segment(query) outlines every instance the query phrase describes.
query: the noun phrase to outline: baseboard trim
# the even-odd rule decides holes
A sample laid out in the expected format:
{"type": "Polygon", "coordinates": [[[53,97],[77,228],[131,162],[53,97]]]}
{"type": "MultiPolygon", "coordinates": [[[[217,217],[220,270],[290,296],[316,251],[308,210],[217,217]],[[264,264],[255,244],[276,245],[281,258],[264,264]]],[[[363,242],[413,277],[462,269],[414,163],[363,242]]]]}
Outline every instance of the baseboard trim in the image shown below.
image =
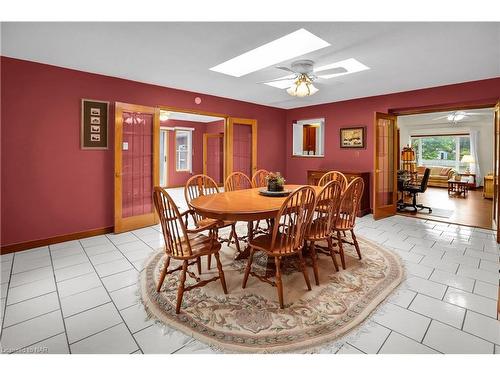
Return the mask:
{"type": "Polygon", "coordinates": [[[30,241],[8,245],[2,246],[0,250],[0,254],[6,254],[25,250],[38,247],[45,246],[67,241],[76,240],[88,237],[105,234],[113,232],[113,226],[109,227],[106,227],[68,234],[42,239],[30,241]]]}

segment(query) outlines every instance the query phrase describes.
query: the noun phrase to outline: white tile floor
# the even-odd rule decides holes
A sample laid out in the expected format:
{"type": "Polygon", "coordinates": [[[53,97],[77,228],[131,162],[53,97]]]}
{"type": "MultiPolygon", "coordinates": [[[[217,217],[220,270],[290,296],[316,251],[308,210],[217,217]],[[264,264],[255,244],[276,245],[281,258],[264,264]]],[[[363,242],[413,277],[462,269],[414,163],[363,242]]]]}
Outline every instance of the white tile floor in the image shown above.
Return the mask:
{"type": "MultiPolygon", "coordinates": [[[[174,329],[161,328],[146,320],[146,315],[136,297],[138,273],[145,258],[161,245],[160,227],[155,226],[117,235],[106,235],[58,244],[1,256],[1,346],[3,352],[94,353],[212,353],[210,347],[174,329]]],[[[373,315],[363,323],[358,333],[320,349],[321,353],[500,353],[500,322],[495,319],[498,290],[499,249],[490,231],[399,216],[377,221],[366,215],[357,221],[357,234],[388,247],[401,256],[406,266],[407,277],[397,292],[373,315]]],[[[172,195],[183,209],[185,205],[181,191],[175,188],[172,195]]]]}

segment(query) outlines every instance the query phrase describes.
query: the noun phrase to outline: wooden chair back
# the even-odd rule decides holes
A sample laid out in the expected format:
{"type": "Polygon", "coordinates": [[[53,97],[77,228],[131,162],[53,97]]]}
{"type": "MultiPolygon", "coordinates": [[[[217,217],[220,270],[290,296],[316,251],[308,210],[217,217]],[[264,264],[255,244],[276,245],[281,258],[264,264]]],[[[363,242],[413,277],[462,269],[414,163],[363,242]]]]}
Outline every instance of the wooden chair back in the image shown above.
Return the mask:
{"type": "Polygon", "coordinates": [[[326,173],[326,174],[322,176],[318,183],[318,186],[322,186],[326,185],[329,181],[338,181],[341,185],[342,192],[343,191],[347,188],[348,183],[347,179],[343,173],[336,171],[331,171],[326,173]]]}
{"type": "MultiPolygon", "coordinates": [[[[185,199],[187,204],[189,208],[193,207],[189,204],[192,200],[201,196],[209,195],[219,193],[219,189],[216,182],[210,177],[202,174],[197,174],[199,175],[192,176],[186,183],[184,190],[185,199]]],[[[195,212],[194,217],[195,223],[204,218],[195,212]]]]}
{"type": "Polygon", "coordinates": [[[355,221],[360,207],[360,202],[363,194],[364,186],[364,182],[362,178],[358,177],[353,179],[344,192],[343,192],[336,220],[336,227],[340,226],[343,228],[350,229],[354,228],[355,221]]]}
{"type": "Polygon", "coordinates": [[[261,170],[256,171],[252,177],[252,185],[254,188],[261,187],[266,187],[267,185],[266,177],[270,174],[270,172],[264,169],[259,169],[261,170]]]}
{"type": "Polygon", "coordinates": [[[295,252],[302,248],[304,241],[305,234],[311,219],[314,211],[315,195],[315,190],[309,186],[304,186],[291,193],[284,202],[276,216],[275,223],[272,234],[271,245],[270,250],[275,253],[286,254],[295,252]]]}
{"type": "Polygon", "coordinates": [[[248,189],[252,188],[252,183],[248,176],[241,172],[232,172],[227,178],[225,182],[224,187],[225,191],[232,191],[248,189]]]}
{"type": "Polygon", "coordinates": [[[191,256],[192,252],[191,246],[188,239],[186,227],[178,210],[177,206],[166,190],[158,186],[154,187],[153,198],[154,204],[159,217],[165,244],[165,252],[173,258],[191,256]]]}
{"type": "Polygon", "coordinates": [[[326,238],[330,235],[338,213],[342,195],[341,182],[331,180],[321,190],[317,196],[315,204],[314,215],[311,221],[311,226],[314,222],[311,233],[316,238],[326,238]]]}

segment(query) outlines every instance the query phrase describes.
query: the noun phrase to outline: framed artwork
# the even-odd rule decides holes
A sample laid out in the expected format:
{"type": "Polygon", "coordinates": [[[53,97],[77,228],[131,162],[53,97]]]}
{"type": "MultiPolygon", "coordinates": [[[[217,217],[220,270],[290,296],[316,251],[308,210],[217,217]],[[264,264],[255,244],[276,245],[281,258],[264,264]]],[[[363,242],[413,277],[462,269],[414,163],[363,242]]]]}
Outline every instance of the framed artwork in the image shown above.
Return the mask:
{"type": "Polygon", "coordinates": [[[366,128],[364,127],[354,127],[350,128],[340,128],[340,148],[366,148],[366,138],[365,134],[366,128]]]}
{"type": "Polygon", "coordinates": [[[81,149],[88,150],[103,150],[108,149],[108,114],[109,102],[86,99],[82,99],[81,104],[81,149]]]}

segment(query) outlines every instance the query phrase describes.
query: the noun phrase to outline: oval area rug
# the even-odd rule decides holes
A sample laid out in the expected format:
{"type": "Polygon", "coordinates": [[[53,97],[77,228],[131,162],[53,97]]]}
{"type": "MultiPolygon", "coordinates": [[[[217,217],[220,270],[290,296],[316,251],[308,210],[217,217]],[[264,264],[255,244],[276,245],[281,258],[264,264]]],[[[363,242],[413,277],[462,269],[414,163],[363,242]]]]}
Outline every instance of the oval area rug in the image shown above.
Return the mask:
{"type": "MultiPolygon", "coordinates": [[[[167,276],[160,292],[156,293],[156,285],[164,260],[164,252],[157,252],[148,259],[140,276],[140,287],[141,299],[149,316],[156,321],[179,330],[190,336],[219,349],[231,352],[256,352],[265,353],[294,351],[313,348],[336,340],[360,324],[403,280],[404,270],[398,255],[376,244],[358,237],[363,259],[359,261],[352,245],[345,244],[346,270],[335,271],[331,257],[320,253],[318,261],[320,278],[320,286],[315,285],[309,256],[305,257],[313,291],[308,291],[302,274],[298,271],[295,259],[288,260],[282,270],[285,308],[280,310],[276,288],[250,276],[245,290],[241,288],[246,260],[234,261],[235,249],[223,245],[220,254],[229,294],[224,295],[219,280],[184,293],[184,297],[180,314],[174,314],[178,284],[178,271],[167,276]]],[[[266,272],[268,260],[264,254],[258,253],[254,256],[253,271],[262,274],[266,272]]],[[[217,274],[214,258],[211,270],[207,270],[206,259],[203,259],[201,279],[210,278],[217,274]]],[[[186,280],[186,286],[196,282],[188,276],[186,280]]],[[[170,267],[177,267],[179,263],[171,261],[170,267]]],[[[197,272],[193,264],[192,271],[197,272]]]]}

